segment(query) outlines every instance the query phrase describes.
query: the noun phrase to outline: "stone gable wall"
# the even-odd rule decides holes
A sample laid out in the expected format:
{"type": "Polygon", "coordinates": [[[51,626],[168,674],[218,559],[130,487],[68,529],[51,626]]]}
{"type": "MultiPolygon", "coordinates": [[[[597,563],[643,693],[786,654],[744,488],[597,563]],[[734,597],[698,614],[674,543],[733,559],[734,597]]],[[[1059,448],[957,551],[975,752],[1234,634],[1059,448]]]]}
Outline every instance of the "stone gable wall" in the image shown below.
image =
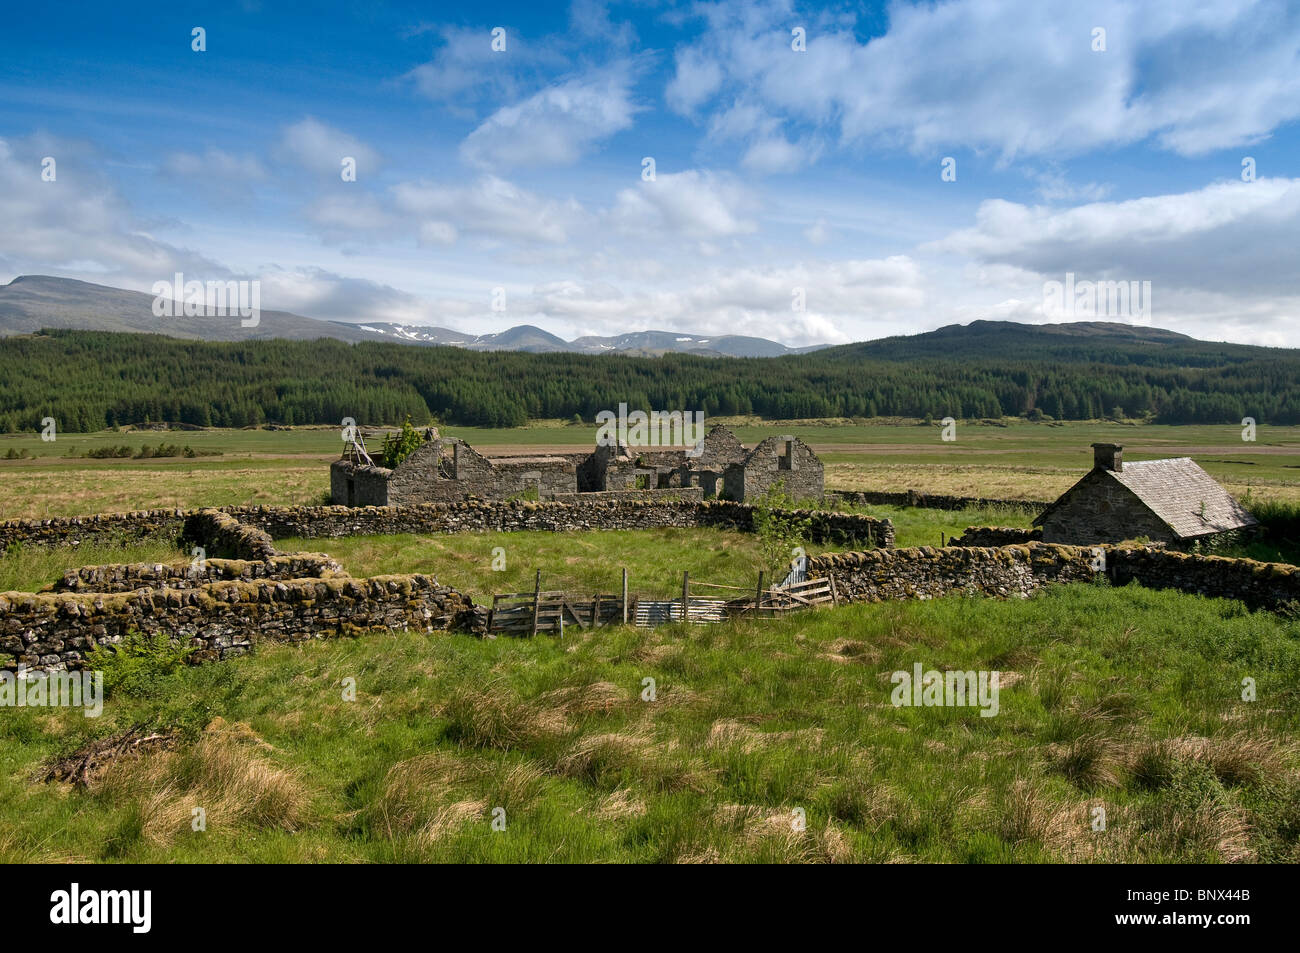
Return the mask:
{"type": "Polygon", "coordinates": [[[724,472],[724,492],[729,500],[751,500],[760,497],[778,482],[783,484],[785,492],[793,499],[821,499],[824,495],[824,466],[814,452],[801,439],[793,438],[788,459],[789,468],[783,468],[786,439],[777,435],[765,439],[740,463],[729,465],[724,472]]]}
{"type": "Polygon", "coordinates": [[[359,466],[348,460],[337,460],[332,463],[330,471],[331,487],[331,499],[342,505],[388,505],[388,484],[392,471],[382,467],[359,466]]]}
{"type": "Polygon", "coordinates": [[[1172,530],[1150,511],[1134,493],[1121,484],[1106,471],[1093,470],[1071,489],[1056,508],[1046,515],[1041,525],[1044,541],[1075,545],[1119,542],[1142,537],[1155,541],[1174,543],[1178,541],[1172,530]]]}

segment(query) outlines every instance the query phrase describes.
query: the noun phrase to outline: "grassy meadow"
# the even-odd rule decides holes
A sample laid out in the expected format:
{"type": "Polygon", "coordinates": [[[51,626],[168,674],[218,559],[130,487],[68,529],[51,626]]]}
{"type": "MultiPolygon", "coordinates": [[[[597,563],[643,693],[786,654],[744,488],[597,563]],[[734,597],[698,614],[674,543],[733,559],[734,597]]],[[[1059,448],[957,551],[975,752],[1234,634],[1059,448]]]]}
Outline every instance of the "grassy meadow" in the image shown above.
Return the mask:
{"type": "Polygon", "coordinates": [[[1295,740],[1300,721],[1300,623],[1189,595],[1084,584],[1050,589],[1026,601],[953,598],[814,611],[777,621],[639,630],[629,627],[520,640],[400,633],[260,648],[256,655],[217,665],[160,669],[148,678],[117,679],[100,720],[69,710],[15,709],[0,717],[0,861],[216,862],[428,861],[765,862],[1300,862],[1300,771],[1295,740]],[[978,708],[893,707],[889,673],[926,667],[1002,671],[998,715],[982,718],[978,708]],[[88,769],[77,783],[36,780],[70,751],[133,728],[156,742],[88,769]],[[1241,701],[1242,678],[1256,679],[1258,701],[1241,701]],[[193,808],[206,810],[207,830],[192,831],[193,808]],[[1105,831],[1094,831],[1095,808],[1105,808],[1105,831]],[[343,698],[347,678],[356,679],[356,700],[343,698]]]}
{"type": "Polygon", "coordinates": [[[103,544],[84,544],[66,547],[15,547],[7,552],[0,552],[0,591],[35,592],[60,579],[66,571],[83,566],[128,563],[170,563],[190,560],[189,556],[176,546],[161,540],[148,540],[123,545],[103,544]]]}
{"type": "MultiPolygon", "coordinates": [[[[667,597],[681,593],[682,571],[689,571],[693,581],[746,588],[752,593],[761,563],[759,542],[753,534],[715,530],[669,529],[602,531],[557,534],[545,531],[416,535],[358,536],[335,539],[282,539],[275,544],[282,551],[326,552],[337,559],[354,576],[418,572],[433,574],[441,581],[490,606],[493,593],[532,591],[538,569],[543,589],[587,594],[620,592],[622,568],[629,570],[629,591],[635,595],[667,597]]],[[[717,598],[732,598],[739,594],[719,591],[717,598]]],[[[809,555],[822,551],[817,547],[805,547],[809,555]]]]}

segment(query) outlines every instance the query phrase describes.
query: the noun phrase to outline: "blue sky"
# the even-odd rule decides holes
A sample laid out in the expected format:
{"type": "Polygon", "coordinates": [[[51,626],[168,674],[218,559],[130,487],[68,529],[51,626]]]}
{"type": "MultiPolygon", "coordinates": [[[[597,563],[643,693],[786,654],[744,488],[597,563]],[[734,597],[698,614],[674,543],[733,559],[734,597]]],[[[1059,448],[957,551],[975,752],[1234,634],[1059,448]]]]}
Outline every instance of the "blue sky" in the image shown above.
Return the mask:
{"type": "Polygon", "coordinates": [[[1300,346],[1300,5],[1272,0],[1068,4],[1041,0],[835,5],[754,2],[605,4],[587,0],[572,4],[369,4],[73,5],[8,9],[0,46],[0,282],[28,272],[65,275],[143,291],[180,270],[190,279],[260,279],[263,306],[346,320],[414,322],[482,332],[530,322],[567,337],[648,329],[757,334],[794,345],[867,339],[985,318],[1033,322],[1090,318],[1044,311],[1046,281],[1151,281],[1151,312],[1101,315],[1217,339],[1300,346]],[[356,159],[357,181],[342,180],[342,158],[356,159]],[[192,50],[192,28],[205,29],[206,51],[192,50]],[[56,159],[55,181],[41,179],[43,158],[56,159]],[[491,310],[495,288],[504,289],[505,311],[491,310]],[[955,160],[955,181],[940,176],[945,158],[955,160]],[[504,28],[505,51],[491,49],[496,27],[504,28]]]}

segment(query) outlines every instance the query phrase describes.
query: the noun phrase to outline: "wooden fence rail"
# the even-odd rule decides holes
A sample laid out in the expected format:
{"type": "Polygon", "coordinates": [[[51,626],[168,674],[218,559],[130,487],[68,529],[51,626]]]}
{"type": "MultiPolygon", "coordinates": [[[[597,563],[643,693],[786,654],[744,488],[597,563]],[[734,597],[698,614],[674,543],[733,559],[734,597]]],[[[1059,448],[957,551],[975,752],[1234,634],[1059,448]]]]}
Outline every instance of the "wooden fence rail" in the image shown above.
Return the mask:
{"type": "Polygon", "coordinates": [[[494,594],[487,622],[487,633],[531,636],[543,631],[563,633],[566,625],[592,629],[620,623],[646,627],[685,621],[691,624],[715,624],[734,617],[771,618],[790,612],[839,603],[833,578],[821,577],[794,581],[789,577],[775,588],[764,588],[765,573],[760,571],[756,589],[692,581],[688,572],[683,573],[681,595],[672,599],[650,600],[628,595],[628,571],[623,568],[621,593],[597,593],[583,600],[561,591],[541,590],[541,572],[537,570],[533,592],[494,594]],[[692,592],[692,587],[753,594],[730,599],[703,597],[692,592]]]}

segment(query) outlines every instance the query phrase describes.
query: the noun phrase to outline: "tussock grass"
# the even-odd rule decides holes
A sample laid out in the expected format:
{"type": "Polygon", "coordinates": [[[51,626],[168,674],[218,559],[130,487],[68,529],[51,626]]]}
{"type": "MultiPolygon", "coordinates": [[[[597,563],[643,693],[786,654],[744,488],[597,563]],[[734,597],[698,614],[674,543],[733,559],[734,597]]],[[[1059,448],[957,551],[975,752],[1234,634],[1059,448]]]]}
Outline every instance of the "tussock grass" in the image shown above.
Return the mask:
{"type": "Polygon", "coordinates": [[[438,715],[447,720],[446,735],[451,740],[469,748],[498,748],[504,750],[517,749],[565,734],[571,729],[562,707],[548,707],[521,699],[501,685],[484,689],[458,688],[437,710],[438,715]]]}
{"type": "Polygon", "coordinates": [[[136,839],[164,847],[193,832],[194,809],[203,809],[208,829],[222,831],[225,836],[236,837],[246,832],[273,829],[294,832],[307,816],[311,797],[292,771],[277,764],[267,745],[244,727],[215,725],[204,733],[195,744],[185,748],[151,752],[110,765],[93,785],[97,793],[111,802],[129,805],[127,816],[105,848],[110,856],[121,854],[136,839]]]}
{"type": "Polygon", "coordinates": [[[444,634],[405,633],[260,648],[255,656],[170,674],[154,692],[111,697],[98,724],[74,712],[7,711],[0,730],[0,857],[25,860],[812,862],[1294,862],[1300,859],[1300,622],[1179,593],[1077,584],[1012,602],[958,597],[807,613],[783,620],[643,631],[619,627],[532,639],[481,640],[444,634]],[[1006,671],[997,717],[982,718],[977,708],[894,708],[890,672],[925,668],[1006,671]],[[175,747],[111,767],[101,782],[75,786],[39,782],[42,765],[136,725],[179,730],[175,747]],[[208,832],[190,831],[190,807],[208,807],[208,832]],[[1240,681],[1255,678],[1258,701],[1242,702],[1240,681]],[[356,678],[357,701],[342,700],[340,681],[356,678]],[[655,701],[641,700],[645,677],[656,679],[655,701]],[[1105,810],[1106,830],[1092,829],[1097,808],[1105,810]],[[806,828],[791,826],[799,808],[806,828]]]}

